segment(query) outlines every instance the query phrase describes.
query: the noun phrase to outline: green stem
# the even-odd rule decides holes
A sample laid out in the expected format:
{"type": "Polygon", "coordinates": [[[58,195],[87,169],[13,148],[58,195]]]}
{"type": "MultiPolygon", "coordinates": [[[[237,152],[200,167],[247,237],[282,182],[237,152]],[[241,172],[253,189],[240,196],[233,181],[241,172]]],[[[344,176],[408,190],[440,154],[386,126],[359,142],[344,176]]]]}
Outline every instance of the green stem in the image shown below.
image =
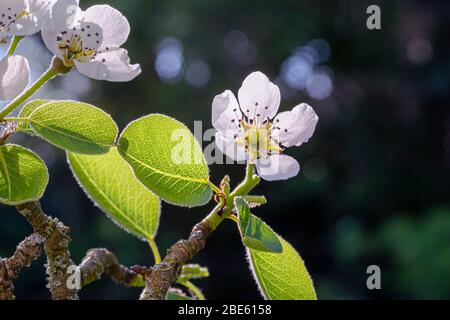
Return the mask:
{"type": "Polygon", "coordinates": [[[24,37],[25,36],[14,36],[7,53],[7,55],[13,55],[18,46],[18,45],[20,42],[24,37]]]}
{"type": "Polygon", "coordinates": [[[221,193],[222,192],[219,187],[218,187],[211,182],[208,182],[209,185],[213,191],[217,194],[221,193]]]}
{"type": "Polygon", "coordinates": [[[244,180],[230,195],[230,201],[234,201],[234,197],[238,196],[247,195],[252,189],[258,185],[260,181],[260,177],[254,174],[255,169],[255,165],[253,164],[248,163],[246,169],[246,175],[244,180]]]}
{"type": "Polygon", "coordinates": [[[40,88],[48,81],[57,75],[59,73],[53,68],[53,64],[35,83],[9,104],[2,110],[0,112],[0,121],[4,119],[4,118],[18,107],[24,102],[40,88]]]}
{"type": "Polygon", "coordinates": [[[233,215],[229,215],[228,218],[229,219],[235,222],[236,223],[238,223],[238,218],[237,217],[233,215]]]}
{"type": "Polygon", "coordinates": [[[159,250],[155,241],[153,238],[149,238],[148,241],[152,252],[154,257],[155,263],[155,265],[161,263],[161,256],[159,250]]]}
{"type": "Polygon", "coordinates": [[[212,229],[210,230],[215,230],[219,225],[226,217],[227,215],[222,212],[223,208],[224,210],[225,200],[221,197],[220,201],[207,217],[206,217],[202,220],[207,223],[207,225],[212,229]]]}
{"type": "Polygon", "coordinates": [[[196,295],[199,300],[206,300],[205,296],[203,294],[199,288],[196,285],[189,281],[183,281],[178,283],[184,286],[190,290],[196,295]]]}
{"type": "Polygon", "coordinates": [[[228,196],[226,200],[221,197],[220,201],[210,214],[204,219],[208,224],[212,230],[215,230],[222,221],[230,216],[233,209],[234,198],[238,196],[243,196],[248,194],[260,181],[260,177],[254,174],[255,166],[254,164],[247,164],[246,173],[245,177],[241,184],[228,196]]]}

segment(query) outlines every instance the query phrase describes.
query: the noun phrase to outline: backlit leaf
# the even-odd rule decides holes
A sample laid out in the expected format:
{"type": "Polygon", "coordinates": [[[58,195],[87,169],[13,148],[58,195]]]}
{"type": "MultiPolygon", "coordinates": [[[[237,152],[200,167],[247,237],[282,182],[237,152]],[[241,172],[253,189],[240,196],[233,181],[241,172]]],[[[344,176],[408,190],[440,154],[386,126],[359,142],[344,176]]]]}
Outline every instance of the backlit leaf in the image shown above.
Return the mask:
{"type": "Polygon", "coordinates": [[[277,235],[264,221],[252,214],[251,215],[250,209],[246,201],[242,197],[237,197],[234,201],[238,216],[239,228],[244,245],[250,248],[258,250],[280,253],[282,252],[282,247],[277,235]]]}
{"type": "MultiPolygon", "coordinates": [[[[25,105],[22,109],[19,115],[19,118],[28,118],[31,114],[33,112],[38,108],[45,104],[50,102],[50,100],[38,99],[36,99],[25,104],[25,105]]],[[[23,132],[30,134],[34,134],[33,130],[31,129],[30,124],[28,121],[19,121],[18,128],[23,132]]]]}
{"type": "Polygon", "coordinates": [[[37,200],[41,198],[48,183],[49,177],[47,168],[44,162],[32,151],[20,146],[11,144],[0,146],[0,203],[11,205],[16,205],[31,201],[37,200]]]}
{"type": "Polygon", "coordinates": [[[139,119],[129,124],[120,136],[119,143],[119,152],[131,165],[137,178],[148,188],[167,202],[184,206],[197,206],[205,204],[210,200],[212,193],[209,183],[209,172],[199,144],[187,127],[180,122],[170,117],[158,114],[153,114],[139,119]]]}
{"type": "Polygon", "coordinates": [[[68,158],[70,166],[75,176],[83,189],[94,202],[116,223],[123,228],[139,238],[146,240],[155,236],[159,222],[160,210],[160,202],[158,197],[140,183],[134,175],[132,170],[129,165],[119,154],[116,147],[112,147],[107,154],[99,155],[84,155],[72,153],[68,153],[68,158]]]}
{"type": "Polygon", "coordinates": [[[34,110],[28,118],[32,130],[49,142],[59,147],[69,151],[84,154],[102,154],[107,152],[115,143],[118,132],[117,126],[111,117],[106,113],[100,109],[90,104],[72,101],[54,101],[43,105],[34,110]]]}
{"type": "Polygon", "coordinates": [[[248,257],[254,277],[258,284],[262,294],[266,299],[273,300],[316,300],[317,298],[313,283],[302,259],[295,249],[285,240],[279,237],[282,247],[282,253],[275,253],[267,252],[251,249],[247,249],[248,257]]]}

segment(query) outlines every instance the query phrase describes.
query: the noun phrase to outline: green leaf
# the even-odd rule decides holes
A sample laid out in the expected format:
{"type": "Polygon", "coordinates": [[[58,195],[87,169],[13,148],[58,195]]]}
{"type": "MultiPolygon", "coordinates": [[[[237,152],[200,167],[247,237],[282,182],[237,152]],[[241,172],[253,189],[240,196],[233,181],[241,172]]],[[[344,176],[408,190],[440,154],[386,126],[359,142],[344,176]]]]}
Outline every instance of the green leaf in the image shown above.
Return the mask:
{"type": "Polygon", "coordinates": [[[117,224],[132,234],[141,239],[146,240],[155,236],[158,228],[160,213],[160,202],[157,196],[142,185],[135,177],[129,165],[119,154],[116,147],[112,147],[108,154],[98,155],[84,155],[72,153],[68,153],[68,158],[70,166],[77,180],[91,199],[117,224]]]}
{"type": "Polygon", "coordinates": [[[264,297],[270,300],[316,300],[317,298],[312,280],[300,256],[292,246],[285,240],[279,237],[283,250],[281,254],[267,252],[251,249],[247,249],[249,260],[254,277],[257,282],[264,297]]]}
{"type": "Polygon", "coordinates": [[[191,279],[197,279],[202,278],[209,277],[209,271],[207,267],[202,267],[198,264],[185,264],[187,265],[183,265],[181,274],[178,280],[181,282],[183,282],[187,281],[191,279]]]}
{"type": "MultiPolygon", "coordinates": [[[[38,108],[47,103],[51,102],[51,100],[38,99],[29,102],[23,107],[19,115],[19,118],[27,118],[38,108]]],[[[34,131],[32,130],[28,121],[19,121],[18,128],[23,132],[34,135],[34,131]]]]}
{"type": "Polygon", "coordinates": [[[165,201],[174,204],[192,207],[202,205],[208,202],[212,195],[209,180],[209,174],[207,165],[202,153],[200,146],[188,128],[178,121],[170,117],[158,114],[153,114],[139,119],[129,124],[120,136],[119,143],[119,152],[130,164],[136,176],[142,183],[165,201]]]}
{"type": "Polygon", "coordinates": [[[194,300],[194,299],[188,296],[182,291],[178,289],[172,288],[171,288],[167,291],[166,295],[165,300],[194,300]]]}
{"type": "Polygon", "coordinates": [[[111,117],[107,113],[96,107],[86,103],[71,101],[54,101],[43,105],[33,111],[28,118],[32,130],[51,143],[57,146],[72,152],[84,154],[102,154],[107,152],[115,143],[118,132],[117,126],[111,117]]]}
{"type": "Polygon", "coordinates": [[[248,204],[250,208],[253,208],[258,207],[267,203],[267,198],[266,200],[265,196],[247,195],[243,195],[242,197],[248,204]]]}
{"type": "Polygon", "coordinates": [[[8,144],[0,147],[0,203],[11,205],[16,205],[31,201],[37,200],[41,198],[48,183],[49,177],[47,167],[41,158],[31,151],[18,145],[8,144]]]}
{"type": "Polygon", "coordinates": [[[257,250],[281,253],[282,251],[282,246],[276,233],[263,221],[259,218],[250,213],[250,209],[246,201],[242,197],[237,197],[234,201],[238,216],[239,223],[238,224],[242,240],[245,246],[257,250]]]}
{"type": "Polygon", "coordinates": [[[146,285],[145,281],[142,276],[143,275],[136,275],[133,280],[129,283],[129,287],[145,287],[146,285]]]}

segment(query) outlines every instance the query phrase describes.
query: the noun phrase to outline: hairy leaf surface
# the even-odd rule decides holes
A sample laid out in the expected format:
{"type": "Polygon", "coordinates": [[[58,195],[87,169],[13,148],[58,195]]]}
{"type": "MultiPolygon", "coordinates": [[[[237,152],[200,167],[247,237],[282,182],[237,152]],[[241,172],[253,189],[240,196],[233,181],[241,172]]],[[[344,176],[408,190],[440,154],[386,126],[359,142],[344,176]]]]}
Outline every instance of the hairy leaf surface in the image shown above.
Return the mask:
{"type": "Polygon", "coordinates": [[[282,253],[275,253],[267,252],[251,249],[247,249],[248,257],[254,277],[259,285],[261,292],[266,299],[273,300],[316,300],[317,298],[312,280],[300,256],[294,248],[283,238],[279,237],[282,247],[282,253]]]}
{"type": "Polygon", "coordinates": [[[102,110],[92,105],[86,103],[71,101],[54,101],[45,104],[34,110],[29,116],[29,122],[32,130],[49,142],[59,147],[68,151],[83,154],[102,154],[107,152],[114,144],[116,140],[118,132],[117,126],[111,117],[102,110]]]}
{"type": "Polygon", "coordinates": [[[84,155],[72,153],[68,153],[68,158],[70,166],[77,180],[91,199],[117,224],[137,237],[144,240],[155,237],[159,223],[160,211],[160,202],[158,197],[140,183],[134,175],[132,170],[129,165],[119,154],[116,147],[112,147],[107,154],[99,155],[84,155]]]}
{"type": "Polygon", "coordinates": [[[238,214],[239,228],[244,245],[250,248],[258,250],[280,253],[282,252],[282,246],[277,235],[264,221],[252,214],[251,214],[249,206],[243,198],[237,197],[234,202],[238,214]]]}
{"type": "Polygon", "coordinates": [[[11,144],[0,146],[0,203],[11,205],[16,205],[31,201],[37,200],[41,198],[49,181],[49,177],[47,167],[40,157],[30,150],[20,146],[11,144]]]}
{"type": "Polygon", "coordinates": [[[170,117],[158,114],[153,114],[139,119],[129,124],[120,136],[119,143],[119,152],[131,165],[137,178],[148,188],[164,200],[173,204],[192,207],[205,204],[210,200],[212,193],[209,183],[209,174],[207,165],[202,153],[200,146],[188,128],[180,122],[170,117]]]}

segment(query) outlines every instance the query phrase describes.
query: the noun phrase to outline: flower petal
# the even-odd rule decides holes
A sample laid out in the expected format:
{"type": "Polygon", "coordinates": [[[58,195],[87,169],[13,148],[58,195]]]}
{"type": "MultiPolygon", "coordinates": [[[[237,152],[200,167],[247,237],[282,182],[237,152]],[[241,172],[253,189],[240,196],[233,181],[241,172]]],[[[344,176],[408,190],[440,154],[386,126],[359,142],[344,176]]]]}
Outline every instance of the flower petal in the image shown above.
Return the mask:
{"type": "Polygon", "coordinates": [[[40,31],[44,20],[49,17],[53,6],[57,0],[28,0],[29,14],[26,15],[16,20],[16,30],[13,35],[17,35],[28,36],[40,31]]]}
{"type": "Polygon", "coordinates": [[[80,21],[83,16],[83,13],[79,6],[79,0],[59,0],[53,5],[52,10],[51,19],[54,23],[54,26],[57,30],[56,31],[60,32],[64,30],[73,28],[75,26],[79,25],[80,21]]]}
{"type": "Polygon", "coordinates": [[[2,0],[0,3],[0,14],[6,13],[11,10],[12,14],[16,14],[19,10],[19,13],[25,6],[25,1],[9,0],[2,0]]]}
{"type": "Polygon", "coordinates": [[[103,30],[103,38],[99,49],[102,50],[108,47],[111,48],[115,48],[119,47],[126,42],[130,31],[130,26],[128,20],[117,10],[108,5],[94,5],[86,10],[84,17],[84,22],[96,24],[103,30]]]}
{"type": "Polygon", "coordinates": [[[240,145],[236,144],[235,140],[231,137],[228,137],[224,136],[218,132],[215,136],[215,141],[216,145],[221,152],[228,157],[236,161],[242,161],[246,160],[246,153],[245,148],[240,145]]]}
{"type": "Polygon", "coordinates": [[[93,79],[100,80],[104,80],[116,82],[121,82],[130,81],[141,73],[141,69],[139,64],[131,65],[127,50],[120,48],[118,49],[109,51],[98,54],[94,60],[85,63],[74,60],[75,64],[79,72],[93,79]]]}
{"type": "Polygon", "coordinates": [[[269,181],[281,180],[285,180],[291,178],[295,176],[299,173],[300,167],[299,163],[293,158],[289,156],[281,154],[275,154],[270,156],[259,159],[256,163],[256,168],[259,176],[263,179],[269,181]]]}
{"type": "Polygon", "coordinates": [[[27,7],[25,1],[9,0],[0,0],[0,30],[3,30],[0,34],[0,38],[3,38],[5,36],[16,35],[17,33],[18,26],[14,17],[19,16],[27,7]]]}
{"type": "Polygon", "coordinates": [[[280,128],[273,131],[273,136],[278,142],[287,147],[294,146],[299,146],[309,140],[313,134],[318,121],[318,117],[312,108],[312,107],[307,104],[303,103],[293,108],[292,111],[281,112],[274,118],[274,126],[280,128]]]}
{"type": "Polygon", "coordinates": [[[239,108],[238,103],[234,95],[229,89],[224,92],[216,96],[215,97],[212,104],[212,123],[215,129],[217,129],[221,134],[227,136],[227,131],[231,131],[234,133],[232,135],[240,132],[240,124],[239,122],[242,118],[242,114],[239,108]]]}
{"type": "Polygon", "coordinates": [[[57,44],[57,37],[60,33],[74,28],[78,26],[83,14],[78,5],[79,0],[58,0],[53,6],[51,12],[51,18],[46,18],[42,24],[42,37],[48,49],[60,59],[62,56],[57,44]]]}
{"type": "Polygon", "coordinates": [[[25,89],[29,82],[29,76],[30,72],[28,62],[26,58],[22,56],[16,55],[11,55],[13,56],[8,56],[0,60],[0,100],[8,100],[18,95],[25,89]]]}
{"type": "Polygon", "coordinates": [[[245,79],[238,93],[239,102],[242,110],[248,118],[253,119],[261,123],[268,118],[273,118],[277,113],[280,102],[280,89],[274,84],[261,72],[253,72],[245,79]]]}

